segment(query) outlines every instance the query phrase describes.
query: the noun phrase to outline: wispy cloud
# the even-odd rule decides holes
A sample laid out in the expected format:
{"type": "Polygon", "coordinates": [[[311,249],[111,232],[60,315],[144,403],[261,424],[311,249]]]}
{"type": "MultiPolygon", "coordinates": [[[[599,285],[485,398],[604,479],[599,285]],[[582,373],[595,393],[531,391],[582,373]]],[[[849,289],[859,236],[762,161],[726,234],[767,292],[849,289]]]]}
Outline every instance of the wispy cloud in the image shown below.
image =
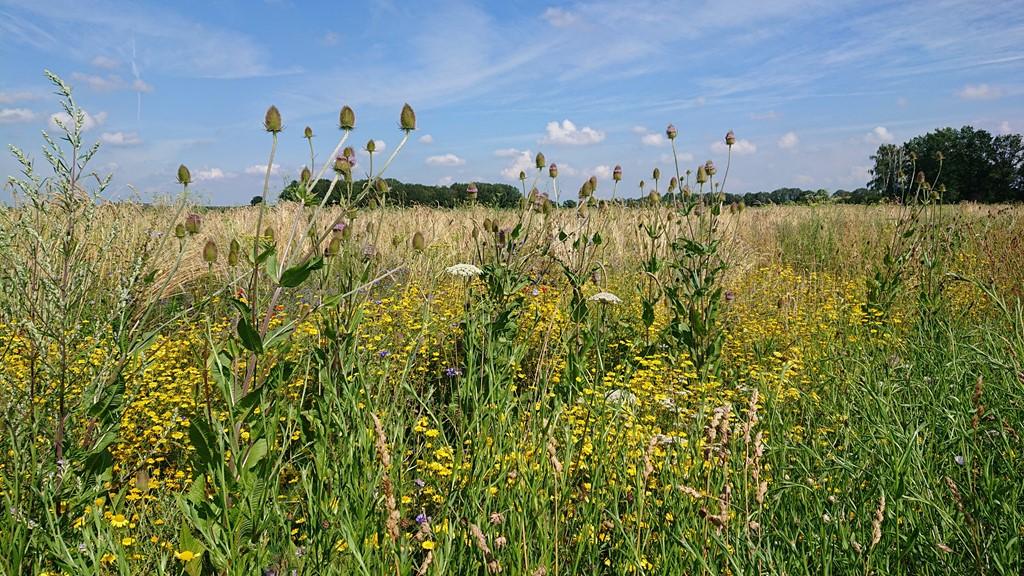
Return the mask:
{"type": "Polygon", "coordinates": [[[24,91],[0,91],[0,105],[11,105],[23,101],[36,100],[37,96],[34,92],[24,91]]]}
{"type": "Polygon", "coordinates": [[[563,28],[571,26],[579,20],[578,15],[570,11],[561,8],[553,7],[549,7],[542,13],[542,18],[554,27],[563,28]]]}
{"type": "Polygon", "coordinates": [[[777,142],[778,147],[784,149],[791,149],[795,147],[799,144],[799,138],[797,134],[793,131],[789,131],[781,136],[777,142]]]}
{"type": "Polygon", "coordinates": [[[92,59],[90,63],[95,67],[108,70],[115,70],[121,66],[121,62],[117,59],[102,55],[98,55],[92,59]]]}
{"type": "Polygon", "coordinates": [[[141,144],[142,142],[137,133],[118,131],[116,132],[105,132],[100,135],[100,140],[104,143],[114,146],[132,146],[141,144]]]}
{"type": "Polygon", "coordinates": [[[1000,98],[1003,94],[1001,88],[982,83],[975,85],[969,84],[956,93],[962,100],[992,100],[1000,98]]]}
{"type": "MultiPolygon", "coordinates": [[[[267,164],[253,164],[244,169],[244,173],[248,175],[265,175],[267,171],[267,164]]],[[[278,175],[281,171],[281,166],[275,162],[271,167],[270,174],[273,175],[278,175]]]]}

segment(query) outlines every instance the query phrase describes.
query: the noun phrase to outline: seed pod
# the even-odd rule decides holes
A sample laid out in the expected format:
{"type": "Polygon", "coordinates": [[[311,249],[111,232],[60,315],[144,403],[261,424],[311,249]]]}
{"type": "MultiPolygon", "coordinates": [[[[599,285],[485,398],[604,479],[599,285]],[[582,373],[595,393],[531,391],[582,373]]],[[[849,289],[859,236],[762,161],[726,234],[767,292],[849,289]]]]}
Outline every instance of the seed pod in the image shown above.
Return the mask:
{"type": "Polygon", "coordinates": [[[216,243],[212,240],[207,240],[204,246],[202,253],[203,260],[209,264],[213,264],[217,259],[218,253],[218,249],[216,243]]]}
{"type": "Polygon", "coordinates": [[[375,152],[376,146],[374,139],[370,139],[367,143],[365,148],[367,152],[371,154],[375,152]]]}
{"type": "Polygon", "coordinates": [[[354,110],[347,105],[342,107],[339,116],[339,127],[343,130],[350,131],[354,129],[355,125],[355,117],[354,110]]]}
{"type": "Polygon", "coordinates": [[[313,131],[311,127],[307,125],[304,129],[304,136],[306,139],[310,139],[314,136],[313,131]]]}
{"type": "Polygon", "coordinates": [[[311,172],[308,167],[304,167],[300,174],[300,181],[303,185],[308,184],[311,178],[311,172]]]}
{"type": "Polygon", "coordinates": [[[543,214],[548,215],[556,208],[553,202],[547,199],[545,199],[542,205],[541,209],[543,214]]]}
{"type": "Polygon", "coordinates": [[[519,177],[520,181],[525,181],[527,176],[526,175],[525,171],[521,170],[519,174],[519,177]]]}
{"type": "Polygon", "coordinates": [[[179,240],[184,239],[187,233],[185,226],[180,223],[175,226],[174,233],[175,237],[179,239],[179,240]]]}
{"type": "Polygon", "coordinates": [[[660,170],[659,168],[654,168],[652,174],[652,178],[655,180],[659,180],[661,175],[660,170]]]}
{"type": "Polygon", "coordinates": [[[194,235],[198,233],[200,228],[201,222],[201,217],[197,214],[192,213],[187,216],[185,222],[185,229],[190,235],[194,235]]]}
{"type": "Polygon", "coordinates": [[[549,167],[549,177],[553,179],[558,177],[558,168],[556,164],[552,163],[549,167]]]}
{"type": "Polygon", "coordinates": [[[491,223],[490,231],[493,235],[497,233],[499,229],[499,225],[497,221],[498,220],[492,220],[491,223]]]}
{"type": "Polygon", "coordinates": [[[412,245],[414,249],[418,251],[422,251],[425,247],[425,240],[423,234],[418,231],[414,235],[412,241],[412,245]]]}
{"type": "Polygon", "coordinates": [[[400,128],[404,131],[408,132],[416,130],[416,119],[415,114],[411,106],[407,102],[403,107],[400,116],[400,128]]]}
{"type": "Polygon", "coordinates": [[[666,129],[666,135],[670,140],[674,140],[677,136],[677,129],[673,124],[669,124],[666,129]]]}
{"type": "Polygon", "coordinates": [[[697,171],[696,180],[700,184],[705,184],[708,180],[708,176],[707,171],[704,165],[699,166],[697,171]]]}
{"type": "Polygon", "coordinates": [[[324,254],[326,257],[330,257],[335,256],[340,253],[341,247],[341,239],[336,237],[331,239],[326,248],[324,254]]]}
{"type": "Polygon", "coordinates": [[[192,181],[189,169],[182,163],[177,170],[177,180],[179,184],[186,185],[190,184],[192,181]]]}
{"type": "Polygon", "coordinates": [[[546,165],[546,161],[545,157],[542,153],[538,152],[535,159],[535,164],[538,169],[543,169],[546,165]]]}
{"type": "Polygon", "coordinates": [[[730,129],[725,136],[725,143],[730,147],[734,145],[736,141],[735,133],[730,129]]]}
{"type": "Polygon", "coordinates": [[[268,108],[265,116],[264,127],[267,132],[278,133],[282,131],[282,121],[280,111],[273,105],[268,108]]]}
{"type": "Polygon", "coordinates": [[[645,185],[645,181],[643,180],[642,179],[639,183],[639,188],[642,195],[644,193],[645,185]]]}
{"type": "Polygon", "coordinates": [[[622,177],[622,169],[620,165],[616,165],[613,170],[613,181],[617,182],[621,181],[622,177]]]}
{"type": "Polygon", "coordinates": [[[485,218],[483,223],[483,227],[484,231],[490,232],[492,227],[492,222],[489,218],[485,218]]]}
{"type": "Polygon", "coordinates": [[[229,245],[228,262],[229,266],[233,267],[237,265],[239,261],[240,245],[237,239],[232,239],[229,245]]]}

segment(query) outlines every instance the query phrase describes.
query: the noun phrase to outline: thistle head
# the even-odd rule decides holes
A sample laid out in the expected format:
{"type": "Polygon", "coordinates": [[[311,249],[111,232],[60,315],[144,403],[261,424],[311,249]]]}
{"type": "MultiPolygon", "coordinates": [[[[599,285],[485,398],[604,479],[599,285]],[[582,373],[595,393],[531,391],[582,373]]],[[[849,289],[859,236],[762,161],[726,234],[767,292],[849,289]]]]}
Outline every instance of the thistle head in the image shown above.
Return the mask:
{"type": "Polygon", "coordinates": [[[525,171],[521,170],[519,174],[519,180],[521,181],[525,181],[527,176],[526,175],[525,171]]]}
{"type": "Polygon", "coordinates": [[[677,189],[678,185],[678,181],[676,177],[674,175],[670,180],[668,188],[668,192],[673,192],[677,189]]]}
{"type": "Polygon", "coordinates": [[[312,139],[314,135],[312,129],[309,125],[304,128],[304,138],[308,139],[312,139]]]}
{"type": "Polygon", "coordinates": [[[407,103],[404,105],[400,114],[400,128],[407,133],[416,130],[416,119],[415,114],[411,106],[407,103]]]}
{"type": "Polygon", "coordinates": [[[332,227],[331,232],[332,238],[341,239],[347,236],[347,232],[348,228],[347,224],[343,222],[338,222],[332,227]]]}
{"type": "Polygon", "coordinates": [[[308,184],[311,179],[311,172],[308,167],[304,167],[300,174],[300,181],[303,185],[308,184]]]}
{"type": "Polygon", "coordinates": [[[424,250],[425,246],[425,240],[424,236],[421,232],[417,231],[414,235],[412,241],[412,245],[415,250],[420,251],[424,250]]]}
{"type": "Polygon", "coordinates": [[[705,164],[705,170],[708,176],[714,176],[716,172],[716,168],[712,160],[708,160],[705,164]]]}
{"type": "Polygon", "coordinates": [[[725,143],[730,147],[734,145],[736,141],[735,133],[730,129],[725,136],[725,143]]]}
{"type": "Polygon", "coordinates": [[[556,164],[552,163],[549,167],[549,177],[553,179],[558,177],[558,168],[556,164]]]}
{"type": "Polygon", "coordinates": [[[178,167],[177,174],[177,180],[179,184],[186,185],[190,184],[192,180],[189,169],[183,164],[178,167]]]}
{"type": "Polygon", "coordinates": [[[282,131],[282,121],[280,113],[276,106],[271,105],[265,114],[264,127],[267,132],[274,133],[278,133],[282,131]]]}
{"type": "Polygon", "coordinates": [[[198,214],[192,213],[186,217],[184,226],[186,231],[191,235],[195,235],[199,232],[201,224],[201,218],[198,214]]]}
{"type": "Polygon", "coordinates": [[[369,139],[365,146],[365,150],[370,154],[374,153],[376,149],[376,145],[374,139],[369,139]]]}
{"type": "Polygon", "coordinates": [[[355,125],[355,114],[353,109],[350,106],[346,105],[342,107],[339,116],[339,128],[343,130],[350,131],[354,129],[355,125]]]}
{"type": "Polygon", "coordinates": [[[213,240],[207,240],[203,248],[202,255],[204,261],[211,265],[216,262],[218,255],[218,248],[216,244],[213,240]]]}
{"type": "Polygon", "coordinates": [[[666,135],[669,140],[674,140],[677,136],[677,129],[673,124],[669,124],[666,129],[666,135]]]}
{"type": "Polygon", "coordinates": [[[351,178],[352,165],[346,156],[339,156],[335,159],[334,166],[334,170],[339,174],[347,178],[351,178]]]}
{"type": "Polygon", "coordinates": [[[659,168],[654,168],[652,174],[652,178],[655,180],[659,180],[661,175],[660,170],[659,168]]]}
{"type": "Polygon", "coordinates": [[[472,202],[477,200],[478,194],[478,190],[477,186],[474,182],[470,182],[466,189],[467,198],[472,202]]]}
{"type": "Polygon", "coordinates": [[[614,181],[618,182],[622,180],[622,169],[620,165],[616,165],[613,170],[612,176],[614,181]]]}
{"type": "Polygon", "coordinates": [[[546,161],[545,157],[543,153],[538,152],[535,159],[535,164],[537,169],[543,169],[546,165],[546,161]]]}
{"type": "Polygon", "coordinates": [[[706,167],[703,165],[699,166],[697,171],[696,178],[697,183],[702,184],[706,183],[708,180],[708,175],[706,167]]]}

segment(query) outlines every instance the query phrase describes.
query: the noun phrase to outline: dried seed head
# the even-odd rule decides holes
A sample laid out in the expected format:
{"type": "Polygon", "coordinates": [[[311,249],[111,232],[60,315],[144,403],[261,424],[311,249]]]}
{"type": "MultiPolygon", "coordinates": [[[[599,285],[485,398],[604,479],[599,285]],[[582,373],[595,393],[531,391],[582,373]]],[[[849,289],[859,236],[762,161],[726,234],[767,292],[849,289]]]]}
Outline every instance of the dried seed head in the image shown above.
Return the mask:
{"type": "Polygon", "coordinates": [[[673,124],[669,124],[666,129],[666,135],[670,140],[674,140],[677,136],[677,129],[673,124]]]}
{"type": "Polygon", "coordinates": [[[725,143],[730,147],[734,145],[736,141],[735,133],[730,129],[725,136],[725,143]]]}
{"type": "Polygon", "coordinates": [[[350,106],[346,105],[342,107],[339,116],[339,127],[343,130],[350,131],[354,129],[355,125],[355,114],[353,109],[350,106]]]}
{"type": "Polygon", "coordinates": [[[232,239],[229,245],[228,262],[229,266],[233,267],[237,265],[239,261],[240,249],[240,245],[237,239],[232,239]]]}
{"type": "Polygon", "coordinates": [[[306,126],[304,129],[304,136],[306,139],[310,139],[314,136],[312,128],[310,126],[306,126]]]}
{"type": "Polygon", "coordinates": [[[542,153],[538,152],[535,159],[535,164],[538,169],[543,169],[546,165],[546,161],[545,157],[542,153]]]}
{"type": "Polygon", "coordinates": [[[198,233],[201,225],[201,218],[198,214],[192,213],[187,216],[185,222],[185,229],[190,235],[194,235],[198,233]]]}
{"type": "Polygon", "coordinates": [[[418,251],[422,251],[425,247],[425,238],[421,232],[417,231],[414,235],[412,241],[412,245],[414,249],[418,251]]]}
{"type": "Polygon", "coordinates": [[[268,108],[265,116],[264,127],[267,132],[276,133],[282,131],[282,121],[280,111],[273,105],[268,108]]]}
{"type": "Polygon", "coordinates": [[[190,184],[192,181],[189,169],[183,164],[178,167],[177,174],[177,180],[179,184],[186,185],[190,184]]]}
{"type": "Polygon", "coordinates": [[[556,164],[552,163],[549,167],[549,174],[550,178],[557,178],[558,174],[558,168],[556,164]]]}
{"type": "Polygon", "coordinates": [[[374,139],[369,139],[365,146],[365,150],[369,153],[374,153],[376,149],[376,145],[374,139]]]}
{"type": "Polygon", "coordinates": [[[400,116],[400,126],[401,130],[408,132],[416,130],[416,119],[415,114],[411,106],[407,102],[403,107],[400,116]]]}
{"type": "Polygon", "coordinates": [[[613,170],[613,181],[617,182],[621,181],[622,177],[622,169],[620,165],[616,165],[613,170]]]}
{"type": "Polygon", "coordinates": [[[204,246],[202,253],[203,260],[209,264],[213,264],[217,260],[218,252],[218,248],[216,244],[213,240],[207,240],[204,246]]]}

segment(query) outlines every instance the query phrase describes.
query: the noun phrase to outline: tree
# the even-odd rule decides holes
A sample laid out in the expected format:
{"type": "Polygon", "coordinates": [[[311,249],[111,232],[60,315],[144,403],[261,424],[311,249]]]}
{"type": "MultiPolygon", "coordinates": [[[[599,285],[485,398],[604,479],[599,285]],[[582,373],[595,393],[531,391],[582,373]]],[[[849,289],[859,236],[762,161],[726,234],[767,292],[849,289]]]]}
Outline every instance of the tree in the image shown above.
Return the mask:
{"type": "Polygon", "coordinates": [[[250,201],[250,205],[252,206],[256,206],[262,203],[263,199],[261,195],[257,195],[252,197],[250,201]]]}
{"type": "MultiPolygon", "coordinates": [[[[465,191],[469,184],[457,183],[447,186],[406,183],[393,179],[386,179],[388,190],[386,200],[388,204],[400,206],[421,205],[444,207],[454,207],[464,205],[470,202],[465,191]]],[[[522,194],[517,188],[509,184],[493,183],[477,183],[478,194],[477,201],[481,204],[494,207],[510,208],[518,206],[522,194]]],[[[301,183],[293,181],[284,188],[279,197],[283,201],[296,201],[300,198],[301,183]]],[[[318,201],[322,200],[330,187],[330,181],[322,178],[313,187],[312,196],[318,201]]],[[[348,186],[340,181],[332,191],[327,204],[337,204],[347,192],[348,186]]],[[[359,180],[352,183],[353,191],[359,192],[366,184],[366,180],[359,180]]]]}

